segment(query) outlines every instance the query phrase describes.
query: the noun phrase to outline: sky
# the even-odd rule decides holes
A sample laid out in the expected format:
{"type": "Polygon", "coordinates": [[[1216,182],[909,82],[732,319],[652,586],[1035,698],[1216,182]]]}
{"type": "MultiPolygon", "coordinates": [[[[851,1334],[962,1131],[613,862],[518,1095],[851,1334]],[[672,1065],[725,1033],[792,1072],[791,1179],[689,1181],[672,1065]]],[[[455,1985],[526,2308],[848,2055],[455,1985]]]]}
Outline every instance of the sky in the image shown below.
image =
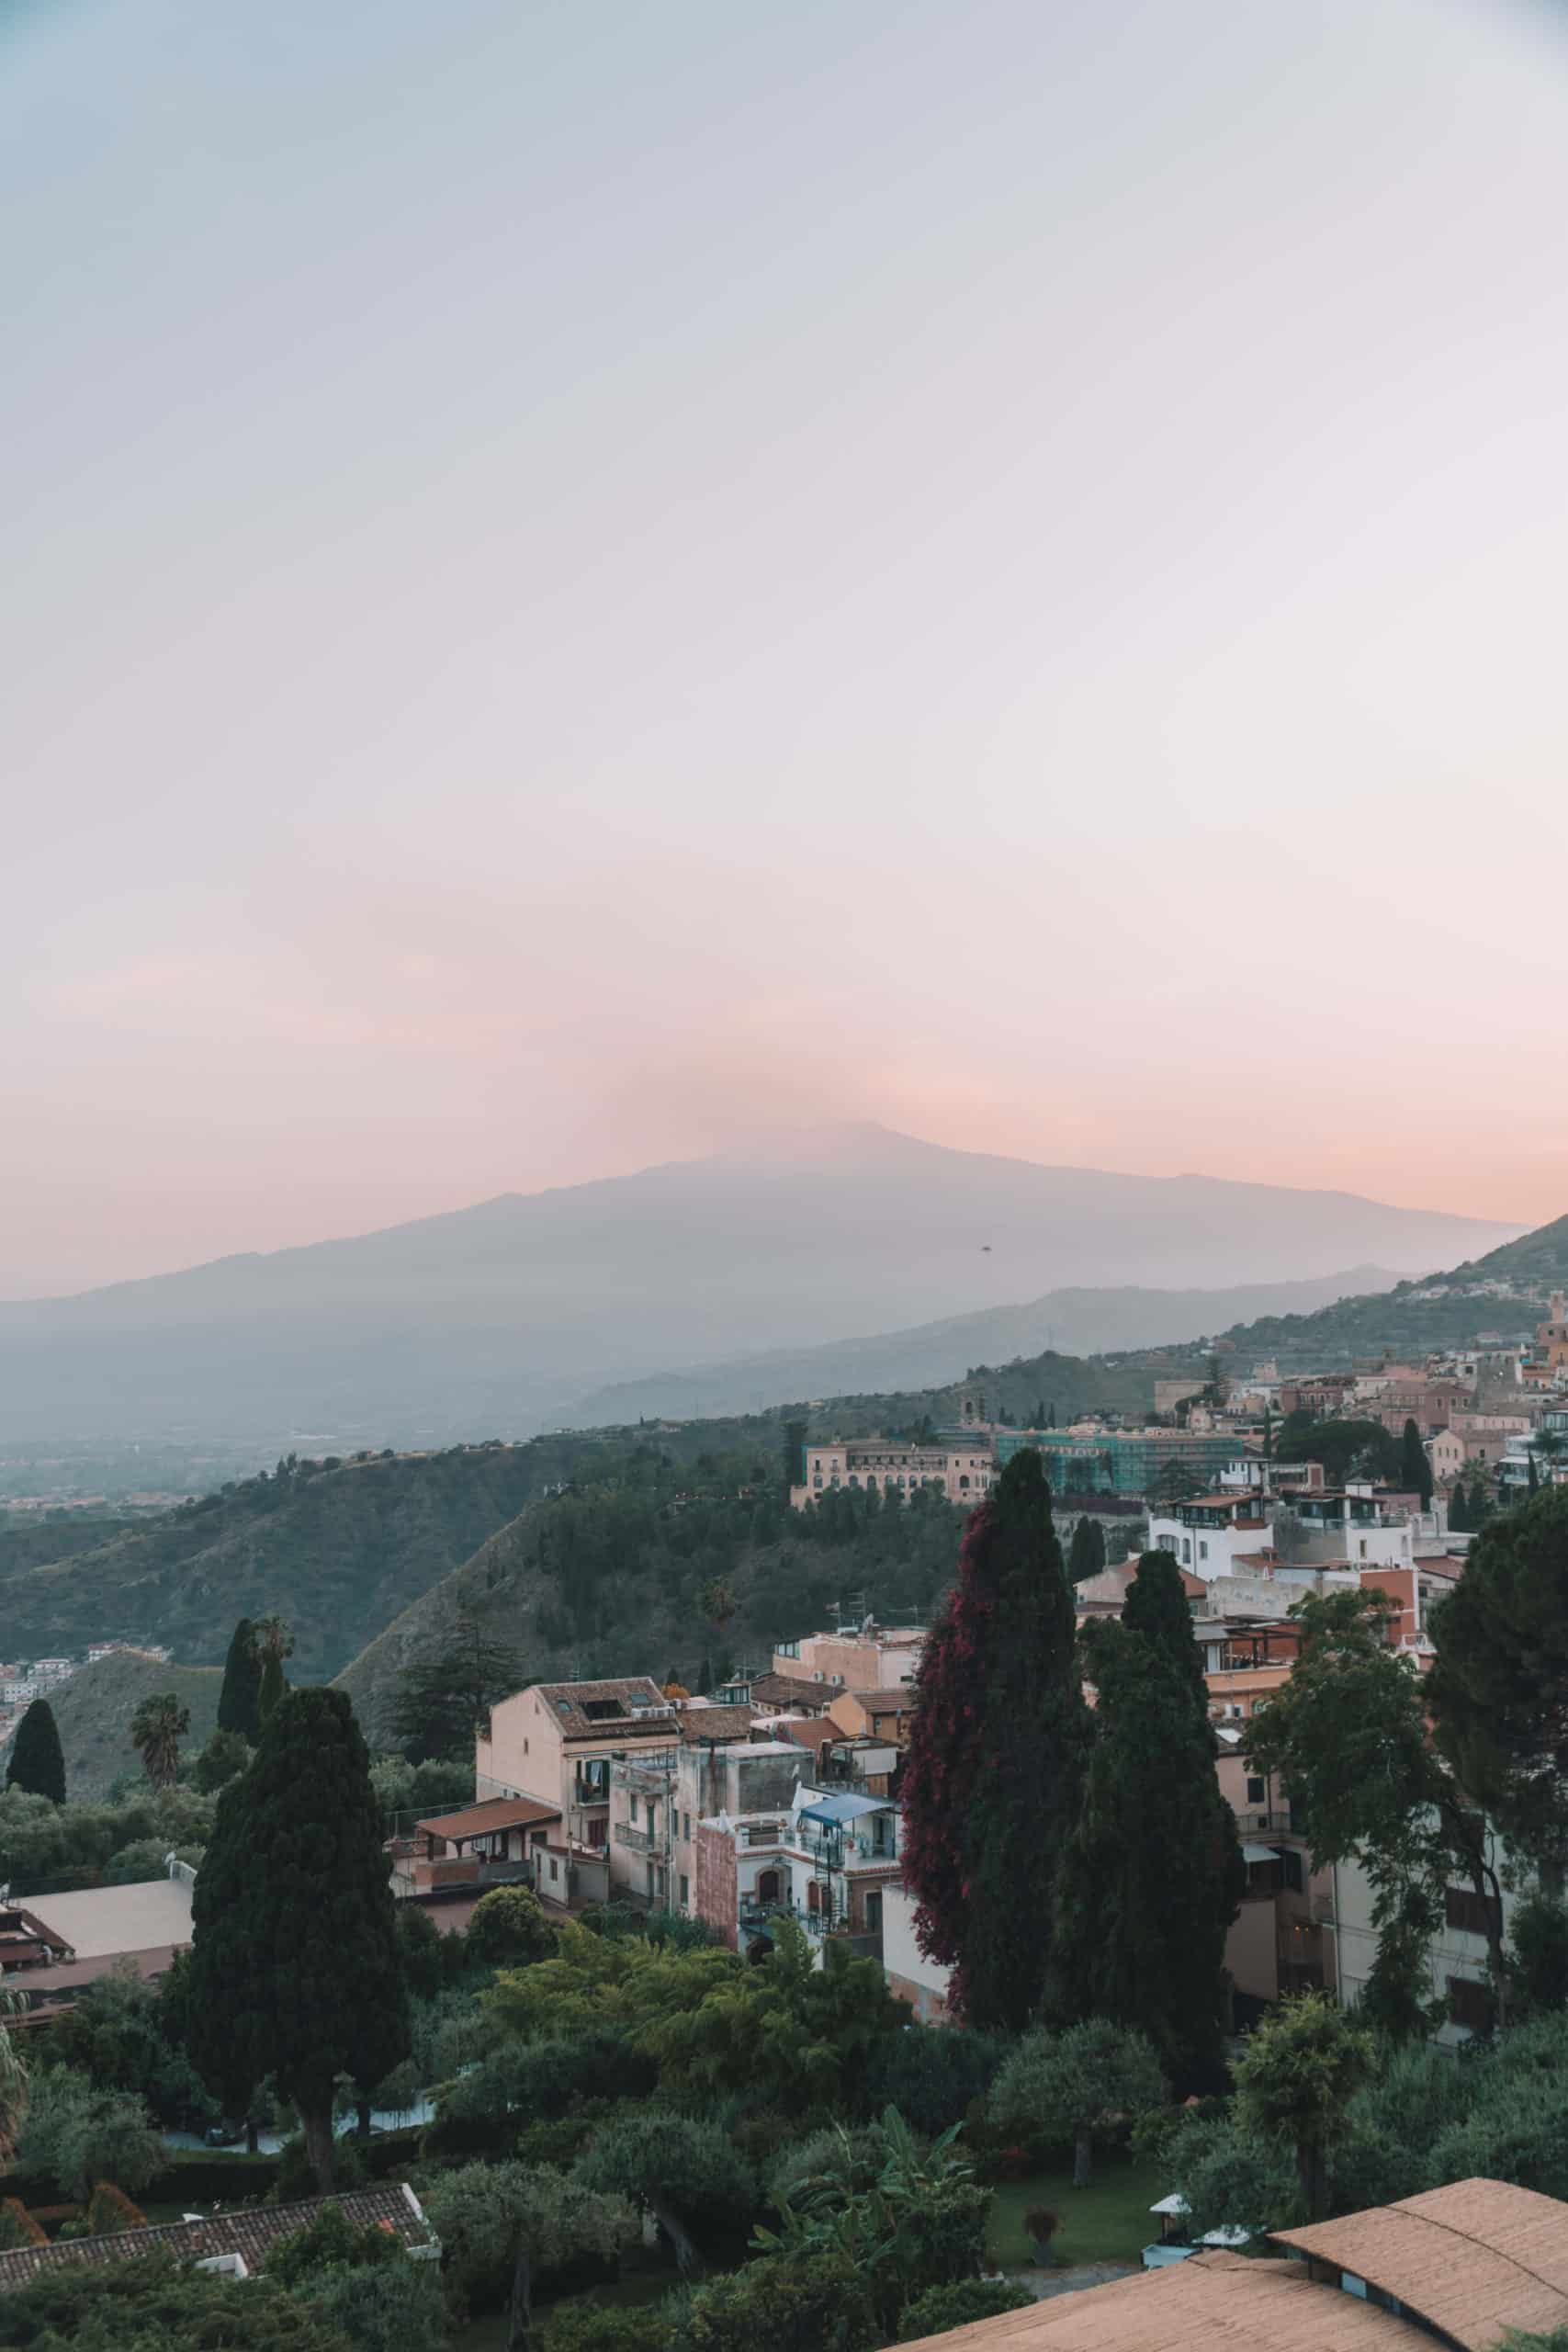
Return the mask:
{"type": "Polygon", "coordinates": [[[5,507],[0,1290],[36,1293],[308,1239],[707,1150],[760,1125],[868,1117],[945,1143],[1077,1165],[1342,1187],[1398,1202],[1534,1222],[1568,1211],[1568,797],[1562,613],[1568,549],[1568,13],[1518,0],[805,0],[750,7],[728,0],[58,1],[0,8],[0,450],[5,507]]]}

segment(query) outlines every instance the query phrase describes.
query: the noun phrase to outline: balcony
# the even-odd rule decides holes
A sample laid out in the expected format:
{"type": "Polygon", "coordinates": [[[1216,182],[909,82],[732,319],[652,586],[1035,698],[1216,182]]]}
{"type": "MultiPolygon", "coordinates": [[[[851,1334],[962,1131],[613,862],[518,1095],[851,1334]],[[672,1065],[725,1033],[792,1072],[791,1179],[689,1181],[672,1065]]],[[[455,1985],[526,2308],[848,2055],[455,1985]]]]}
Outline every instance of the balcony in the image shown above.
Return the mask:
{"type": "Polygon", "coordinates": [[[662,1842],[658,1836],[628,1822],[617,1821],[613,1824],[613,1835],[616,1843],[645,1854],[662,1851],[662,1842]]]}
{"type": "Polygon", "coordinates": [[[779,1918],[792,1918],[814,1940],[820,1940],[829,1931],[829,1924],[824,1914],[813,1911],[783,1899],[764,1903],[742,1897],[739,1908],[739,1923],[742,1929],[765,1929],[779,1918]]]}

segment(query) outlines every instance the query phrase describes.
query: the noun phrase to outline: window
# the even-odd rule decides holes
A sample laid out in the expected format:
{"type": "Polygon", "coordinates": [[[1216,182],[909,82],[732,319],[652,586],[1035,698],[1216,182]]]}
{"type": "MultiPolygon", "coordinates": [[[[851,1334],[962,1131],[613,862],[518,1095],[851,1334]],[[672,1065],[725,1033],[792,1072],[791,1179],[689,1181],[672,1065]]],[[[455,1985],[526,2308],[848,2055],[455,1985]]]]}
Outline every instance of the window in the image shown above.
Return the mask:
{"type": "Polygon", "coordinates": [[[1206,1541],[1201,1541],[1198,1549],[1198,1555],[1201,1560],[1208,1558],[1208,1545],[1206,1541]]]}
{"type": "Polygon", "coordinates": [[[1500,1938],[1502,1930],[1501,1904],[1496,1897],[1483,1898],[1469,1889],[1450,1887],[1445,1891],[1445,1919],[1448,1928],[1485,1937],[1492,1932],[1500,1938]]]}
{"type": "Polygon", "coordinates": [[[1247,1781],[1247,1800],[1249,1805],[1261,1806],[1266,1803],[1266,1781],[1262,1777],[1249,1776],[1247,1781]]]}
{"type": "Polygon", "coordinates": [[[636,1825],[637,1818],[637,1799],[635,1793],[630,1793],[628,1797],[628,1813],[627,1817],[630,1824],[636,1825]]]}
{"type": "Polygon", "coordinates": [[[1300,1852],[1293,1849],[1280,1849],[1280,1876],[1281,1886],[1291,1891],[1300,1893],[1303,1891],[1303,1860],[1300,1852]]]}
{"type": "Polygon", "coordinates": [[[686,1874],[681,1874],[679,1881],[679,1902],[682,1910],[689,1908],[690,1901],[690,1891],[689,1879],[686,1874]]]}
{"type": "Polygon", "coordinates": [[[691,1838],[691,1817],[688,1811],[682,1815],[682,1835],[684,1841],[689,1842],[691,1838]]]}
{"type": "Polygon", "coordinates": [[[1489,2033],[1493,2028],[1495,2010],[1494,1997],[1489,1985],[1473,1980],[1451,1976],[1446,1981],[1452,2022],[1477,2033],[1489,2033]]]}
{"type": "Polygon", "coordinates": [[[552,1882],[558,1881],[558,1862],[557,1858],[553,1856],[549,1858],[549,1876],[552,1882]]]}

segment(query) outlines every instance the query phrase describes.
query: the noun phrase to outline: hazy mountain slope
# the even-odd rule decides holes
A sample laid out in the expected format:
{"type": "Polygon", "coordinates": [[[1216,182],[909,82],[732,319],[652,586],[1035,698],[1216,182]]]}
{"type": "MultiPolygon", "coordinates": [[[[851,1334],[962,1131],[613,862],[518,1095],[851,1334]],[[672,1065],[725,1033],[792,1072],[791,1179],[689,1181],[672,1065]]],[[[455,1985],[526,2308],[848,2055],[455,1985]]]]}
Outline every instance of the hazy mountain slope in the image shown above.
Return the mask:
{"type": "Polygon", "coordinates": [[[61,1733],[69,1799],[101,1798],[121,1774],[141,1774],[141,1761],[129,1737],[131,1721],[143,1698],[172,1691],[190,1712],[190,1728],[181,1747],[186,1753],[200,1749],[215,1728],[222,1679],[221,1668],[192,1668],[118,1655],[84,1668],[51,1695],[51,1702],[61,1733]]]}
{"type": "Polygon", "coordinates": [[[1382,1295],[1348,1297],[1309,1315],[1270,1316],[1236,1326],[1223,1336],[1225,1352],[1243,1367],[1260,1357],[1277,1359],[1284,1369],[1340,1368],[1356,1359],[1387,1351],[1418,1353],[1440,1348],[1471,1345],[1487,1332],[1512,1340],[1529,1339],[1553,1289],[1568,1287],[1568,1216],[1563,1216],[1449,1271],[1398,1284],[1382,1295]],[[1492,1286],[1510,1285],[1504,1295],[1492,1286]]]}
{"type": "Polygon", "coordinates": [[[567,1426],[584,1428],[661,1414],[676,1417],[759,1410],[784,1399],[928,1387],[962,1378],[971,1367],[1036,1356],[1045,1348],[1073,1356],[1189,1342],[1231,1326],[1238,1317],[1305,1313],[1341,1297],[1392,1288],[1399,1278],[1373,1266],[1309,1281],[1248,1285],[1222,1290],[1062,1289],[1032,1301],[807,1350],[782,1351],[611,1385],[581,1399],[561,1417],[567,1426]]]}
{"type": "Polygon", "coordinates": [[[404,1456],[262,1476],[118,1532],[95,1548],[46,1566],[25,1565],[0,1577],[0,1618],[13,1656],[80,1651],[96,1639],[126,1639],[170,1645],[180,1662],[220,1664],[238,1618],[280,1612],[296,1630],[295,1673],[308,1681],[327,1678],[418,1593],[471,1554],[488,1534],[514,1516],[542,1479],[559,1473],[559,1455],[548,1442],[542,1448],[476,1448],[431,1456],[404,1456]]]}
{"type": "Polygon", "coordinates": [[[577,1397],[616,1379],[990,1309],[1071,1283],[1191,1287],[1317,1277],[1359,1261],[1417,1271],[1493,1244],[1511,1230],[1327,1193],[1052,1168],[944,1148],[869,1126],[819,1130],[637,1175],[487,1203],[380,1233],[213,1264],[65,1299],[0,1307],[0,1435],[20,1438],[62,1429],[111,1435],[272,1430],[319,1445],[518,1432],[557,1420],[577,1397]]]}

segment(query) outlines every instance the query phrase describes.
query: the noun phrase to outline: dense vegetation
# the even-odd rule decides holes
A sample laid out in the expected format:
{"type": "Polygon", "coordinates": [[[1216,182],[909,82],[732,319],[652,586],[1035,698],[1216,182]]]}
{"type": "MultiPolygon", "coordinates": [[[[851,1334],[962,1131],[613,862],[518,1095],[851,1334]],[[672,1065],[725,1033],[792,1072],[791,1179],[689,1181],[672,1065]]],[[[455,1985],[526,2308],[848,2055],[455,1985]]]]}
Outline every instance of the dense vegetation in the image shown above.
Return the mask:
{"type": "Polygon", "coordinates": [[[633,1447],[610,1476],[534,1504],[391,1625],[341,1678],[376,1738],[388,1736],[403,1673],[416,1660],[439,1658],[475,1635],[515,1650],[529,1679],[678,1668],[677,1679],[694,1688],[733,1662],[763,1670],[773,1644],[822,1623],[838,1600],[852,1597],[886,1615],[930,1610],[952,1576],[960,1523],[958,1510],[926,1493],[908,1503],[846,1491],[801,1514],[784,1500],[781,1454],[747,1451],[705,1453],[683,1466],[661,1441],[633,1447]]]}
{"type": "Polygon", "coordinates": [[[47,1566],[27,1558],[7,1567],[0,1550],[0,1599],[12,1656],[79,1653],[92,1641],[116,1638],[167,1645],[181,1663],[221,1665],[237,1617],[281,1613],[296,1629],[298,1679],[327,1679],[415,1597],[472,1553],[544,1486],[570,1472],[565,1442],[539,1441],[526,1447],[474,1446],[430,1455],[377,1456],[324,1464],[293,1459],[154,1518],[121,1526],[95,1546],[47,1566]]]}

